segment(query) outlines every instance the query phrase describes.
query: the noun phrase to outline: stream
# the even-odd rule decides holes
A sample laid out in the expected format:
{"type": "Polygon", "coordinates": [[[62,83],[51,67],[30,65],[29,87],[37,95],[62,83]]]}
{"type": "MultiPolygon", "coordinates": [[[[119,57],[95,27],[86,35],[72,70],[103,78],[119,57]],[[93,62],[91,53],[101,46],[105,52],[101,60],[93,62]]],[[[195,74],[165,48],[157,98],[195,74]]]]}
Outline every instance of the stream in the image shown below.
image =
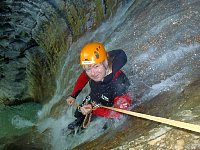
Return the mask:
{"type": "MultiPolygon", "coordinates": [[[[146,124],[146,122],[141,122],[126,116],[121,120],[114,120],[110,129],[106,130],[101,129],[107,120],[101,118],[92,122],[88,128],[81,135],[77,134],[74,136],[66,136],[64,132],[70,122],[74,120],[73,113],[76,108],[67,106],[63,97],[69,95],[78,76],[81,70],[78,61],[78,54],[82,46],[89,41],[96,41],[103,42],[107,50],[122,48],[128,56],[128,62],[123,69],[129,78],[131,83],[130,91],[133,101],[133,110],[141,106],[145,107],[141,111],[158,116],[169,117],[177,111],[180,105],[178,97],[184,90],[188,86],[195,81],[200,79],[200,28],[199,24],[200,20],[200,1],[196,0],[162,0],[148,1],[144,0],[138,1],[133,0],[124,6],[120,7],[115,16],[102,24],[97,30],[89,32],[84,35],[78,40],[72,44],[68,52],[64,57],[60,73],[56,80],[57,84],[57,89],[52,99],[46,104],[42,108],[38,105],[28,104],[11,108],[1,107],[1,120],[1,137],[8,137],[30,132],[34,132],[34,139],[39,139],[32,142],[28,141],[33,145],[38,144],[37,149],[50,149],[57,150],[72,149],[81,144],[87,142],[86,148],[93,149],[98,149],[98,143],[102,145],[100,149],[111,149],[123,144],[127,140],[139,138],[142,133],[146,134],[152,127],[151,125],[136,131],[137,136],[131,134],[142,125],[146,124]],[[125,136],[123,133],[117,134],[121,130],[130,133],[125,136]],[[110,143],[111,138],[116,139],[110,143]],[[102,138],[99,141],[98,137],[102,138]],[[128,124],[126,122],[128,117],[128,124]]],[[[89,91],[87,86],[76,100],[79,102],[86,96],[89,91]]],[[[181,120],[184,115],[177,115],[174,119],[181,120]]],[[[25,137],[21,141],[27,141],[25,137]]],[[[186,120],[192,116],[192,113],[186,120]]],[[[169,129],[166,127],[165,132],[169,129]]],[[[196,122],[199,124],[198,118],[196,122]]]]}

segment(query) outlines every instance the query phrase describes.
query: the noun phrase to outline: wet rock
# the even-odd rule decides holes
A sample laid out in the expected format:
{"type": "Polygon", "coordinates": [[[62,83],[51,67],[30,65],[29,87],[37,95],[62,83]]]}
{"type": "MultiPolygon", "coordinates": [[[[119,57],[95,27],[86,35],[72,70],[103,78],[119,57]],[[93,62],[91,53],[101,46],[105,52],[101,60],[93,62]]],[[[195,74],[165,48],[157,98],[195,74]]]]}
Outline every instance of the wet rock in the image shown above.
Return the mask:
{"type": "MultiPolygon", "coordinates": [[[[34,1],[22,0],[13,1],[5,0],[1,2],[0,18],[1,22],[0,27],[0,59],[1,64],[0,69],[0,98],[6,98],[12,100],[17,99],[22,99],[28,95],[33,97],[33,99],[45,99],[44,101],[49,98],[48,92],[40,90],[43,96],[33,96],[33,93],[38,93],[38,91],[34,92],[33,90],[37,88],[38,84],[31,82],[38,77],[28,79],[26,69],[20,71],[19,68],[26,68],[29,61],[43,65],[37,60],[24,60],[27,58],[27,54],[32,51],[32,47],[39,51],[42,49],[42,53],[46,58],[49,53],[52,57],[57,53],[56,49],[63,49],[63,51],[70,47],[70,44],[84,33],[88,28],[93,29],[114,12],[120,2],[111,2],[103,1],[103,3],[86,1],[68,1],[58,0],[46,1],[38,0],[34,1]],[[93,20],[92,22],[88,21],[89,27],[86,27],[85,14],[90,14],[88,17],[93,20]],[[42,35],[45,40],[50,36],[50,41],[42,41],[41,39],[42,35]],[[55,35],[49,35],[54,32],[56,27],[58,27],[59,32],[56,31],[55,35]],[[67,43],[65,47],[58,42],[63,41],[67,43]],[[28,90],[31,84],[33,88],[28,90]],[[51,41],[56,37],[56,41],[51,41]],[[48,25],[54,21],[55,23],[48,25]],[[48,52],[50,48],[52,52],[48,52]],[[102,14],[102,9],[105,12],[102,14]],[[18,94],[22,97],[17,97],[18,94]],[[60,40],[57,40],[58,36],[60,40]],[[60,45],[60,48],[56,45],[60,45]],[[44,52],[47,48],[47,52],[44,52]],[[23,92],[24,96],[21,96],[23,92]],[[53,17],[57,19],[56,21],[53,17]]],[[[53,58],[47,58],[46,62],[50,62],[49,63],[47,68],[43,67],[46,73],[47,72],[53,76],[51,71],[59,68],[54,61],[53,58]],[[54,66],[50,66],[49,64],[54,64],[54,66]]],[[[55,77],[48,79],[45,75],[47,81],[42,84],[41,90],[45,85],[48,90],[47,83],[52,82],[49,86],[50,92],[52,92],[54,87],[55,77]]],[[[35,76],[36,73],[42,71],[36,68],[32,69],[36,72],[31,74],[35,76]]],[[[60,60],[57,56],[55,60],[60,60]]],[[[60,58],[64,55],[61,55],[60,58]]]]}
{"type": "Polygon", "coordinates": [[[38,136],[34,133],[28,133],[30,134],[25,134],[21,136],[17,136],[13,138],[5,139],[0,139],[4,141],[4,145],[2,150],[36,150],[51,149],[51,146],[43,141],[43,137],[44,138],[42,135],[38,136]]]}
{"type": "MultiPolygon", "coordinates": [[[[200,137],[199,133],[194,132],[187,130],[178,128],[163,124],[158,123],[148,120],[138,118],[129,116],[125,124],[115,130],[103,135],[96,139],[91,142],[87,142],[76,147],[77,150],[81,148],[84,150],[89,149],[94,149],[98,147],[98,149],[105,149],[122,150],[126,149],[139,150],[143,149],[146,150],[164,149],[183,150],[200,149],[200,137]],[[112,135],[112,138],[109,136],[112,135]]],[[[179,95],[175,95],[172,93],[164,93],[156,97],[146,104],[144,104],[136,108],[134,111],[152,115],[156,116],[160,116],[174,120],[186,122],[193,124],[200,125],[200,114],[199,110],[200,102],[200,80],[196,80],[185,88],[185,90],[179,95]],[[172,105],[172,103],[177,102],[172,105]]]]}

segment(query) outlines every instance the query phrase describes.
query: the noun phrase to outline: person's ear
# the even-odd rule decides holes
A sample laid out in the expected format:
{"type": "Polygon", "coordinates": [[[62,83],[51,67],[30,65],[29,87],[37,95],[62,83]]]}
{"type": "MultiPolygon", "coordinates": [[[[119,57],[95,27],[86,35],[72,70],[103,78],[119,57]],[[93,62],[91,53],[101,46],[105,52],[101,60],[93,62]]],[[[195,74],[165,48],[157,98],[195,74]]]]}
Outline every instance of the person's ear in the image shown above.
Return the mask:
{"type": "Polygon", "coordinates": [[[107,58],[109,58],[109,53],[107,53],[107,58]]]}
{"type": "Polygon", "coordinates": [[[103,63],[105,64],[103,65],[107,67],[108,65],[108,59],[105,59],[103,63]]]}

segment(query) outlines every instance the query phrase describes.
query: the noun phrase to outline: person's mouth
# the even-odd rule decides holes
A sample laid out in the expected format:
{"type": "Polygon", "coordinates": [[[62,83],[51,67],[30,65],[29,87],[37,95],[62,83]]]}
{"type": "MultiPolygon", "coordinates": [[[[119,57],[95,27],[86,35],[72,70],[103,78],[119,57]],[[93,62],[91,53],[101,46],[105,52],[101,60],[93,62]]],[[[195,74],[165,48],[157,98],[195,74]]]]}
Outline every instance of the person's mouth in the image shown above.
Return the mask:
{"type": "Polygon", "coordinates": [[[93,75],[93,79],[98,79],[99,77],[99,75],[95,75],[94,77],[93,75]]]}
{"type": "Polygon", "coordinates": [[[99,77],[98,75],[93,77],[96,79],[100,78],[99,77]]]}

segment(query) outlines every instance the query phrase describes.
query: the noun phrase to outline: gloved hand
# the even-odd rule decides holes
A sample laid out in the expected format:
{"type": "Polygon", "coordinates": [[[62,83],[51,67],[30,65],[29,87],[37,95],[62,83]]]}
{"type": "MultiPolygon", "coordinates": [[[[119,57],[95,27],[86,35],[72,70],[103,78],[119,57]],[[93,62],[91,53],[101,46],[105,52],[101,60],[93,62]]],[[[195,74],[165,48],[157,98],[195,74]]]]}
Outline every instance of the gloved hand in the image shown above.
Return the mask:
{"type": "Polygon", "coordinates": [[[70,96],[66,99],[67,104],[71,106],[72,105],[75,103],[75,98],[74,98],[70,96]]]}
{"type": "Polygon", "coordinates": [[[83,115],[85,115],[89,114],[92,110],[92,105],[90,104],[86,104],[88,105],[82,105],[84,106],[80,107],[80,109],[83,115]]]}
{"type": "Polygon", "coordinates": [[[126,110],[128,110],[130,106],[130,100],[125,96],[120,96],[121,97],[117,97],[115,100],[114,107],[126,110]]]}

